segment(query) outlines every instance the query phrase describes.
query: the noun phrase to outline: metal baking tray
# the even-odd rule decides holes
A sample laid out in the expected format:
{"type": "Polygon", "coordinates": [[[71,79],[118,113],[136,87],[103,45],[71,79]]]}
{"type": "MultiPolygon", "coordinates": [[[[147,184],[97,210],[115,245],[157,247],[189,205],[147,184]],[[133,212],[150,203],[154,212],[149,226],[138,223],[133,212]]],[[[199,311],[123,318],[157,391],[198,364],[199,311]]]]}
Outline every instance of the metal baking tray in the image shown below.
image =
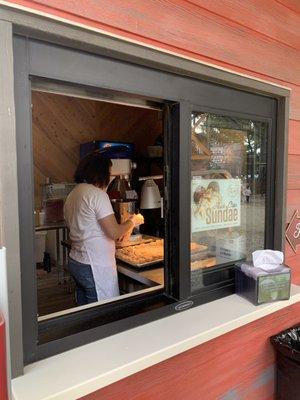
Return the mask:
{"type": "Polygon", "coordinates": [[[158,264],[163,262],[164,261],[163,257],[162,259],[158,259],[150,262],[141,263],[137,263],[131,262],[127,259],[123,258],[123,257],[116,254],[116,258],[120,261],[121,261],[136,268],[144,268],[153,265],[158,264]]]}
{"type": "MultiPolygon", "coordinates": [[[[141,263],[136,263],[132,261],[132,262],[126,258],[121,255],[123,254],[118,254],[118,252],[122,248],[118,248],[117,250],[116,248],[116,259],[123,262],[136,268],[142,268],[164,262],[164,258],[159,258],[155,260],[147,262],[141,263]]],[[[134,242],[130,245],[133,246],[137,246],[140,244],[144,244],[153,242],[157,240],[161,240],[161,238],[155,237],[153,236],[143,235],[143,240],[139,242],[134,242]]],[[[129,245],[127,245],[123,247],[127,247],[129,245]]]]}
{"type": "Polygon", "coordinates": [[[126,247],[133,246],[146,243],[149,243],[156,240],[161,239],[153,236],[147,235],[142,234],[140,238],[130,240],[121,245],[117,245],[116,248],[118,250],[126,247]]]}
{"type": "MultiPolygon", "coordinates": [[[[149,262],[142,263],[138,263],[130,262],[127,258],[123,258],[121,254],[119,256],[118,251],[120,248],[116,250],[116,259],[123,262],[136,268],[142,268],[161,263],[164,261],[164,258],[159,259],[149,262]]],[[[197,250],[191,252],[191,256],[193,262],[195,260],[207,258],[208,249],[207,247],[204,249],[199,251],[197,250]]],[[[160,238],[155,237],[146,235],[142,235],[144,240],[137,243],[133,243],[125,246],[123,247],[126,247],[130,245],[137,245],[145,243],[149,243],[153,241],[159,240],[160,238]]]]}

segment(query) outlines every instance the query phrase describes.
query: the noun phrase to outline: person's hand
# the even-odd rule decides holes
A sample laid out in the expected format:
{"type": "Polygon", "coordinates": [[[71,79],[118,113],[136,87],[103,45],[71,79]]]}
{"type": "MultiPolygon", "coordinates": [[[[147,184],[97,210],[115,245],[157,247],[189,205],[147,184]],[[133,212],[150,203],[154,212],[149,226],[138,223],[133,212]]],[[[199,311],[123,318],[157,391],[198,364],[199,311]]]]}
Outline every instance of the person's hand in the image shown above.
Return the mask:
{"type": "Polygon", "coordinates": [[[140,213],[138,214],[133,214],[130,218],[129,220],[132,222],[134,227],[136,227],[140,225],[144,224],[144,217],[140,213]]]}

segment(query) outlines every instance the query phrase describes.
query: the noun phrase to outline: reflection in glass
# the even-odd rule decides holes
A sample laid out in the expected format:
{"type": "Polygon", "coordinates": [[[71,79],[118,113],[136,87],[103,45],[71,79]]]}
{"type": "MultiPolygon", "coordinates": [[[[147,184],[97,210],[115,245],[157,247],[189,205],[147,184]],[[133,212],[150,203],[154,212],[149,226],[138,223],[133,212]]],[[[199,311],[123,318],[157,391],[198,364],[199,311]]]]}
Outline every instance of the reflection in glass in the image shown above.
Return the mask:
{"type": "Polygon", "coordinates": [[[191,164],[192,175],[191,180],[191,285],[193,290],[225,281],[233,277],[231,265],[240,260],[250,259],[252,251],[264,248],[265,223],[266,181],[267,153],[267,124],[262,122],[207,113],[192,113],[191,140],[192,149],[191,164]]]}

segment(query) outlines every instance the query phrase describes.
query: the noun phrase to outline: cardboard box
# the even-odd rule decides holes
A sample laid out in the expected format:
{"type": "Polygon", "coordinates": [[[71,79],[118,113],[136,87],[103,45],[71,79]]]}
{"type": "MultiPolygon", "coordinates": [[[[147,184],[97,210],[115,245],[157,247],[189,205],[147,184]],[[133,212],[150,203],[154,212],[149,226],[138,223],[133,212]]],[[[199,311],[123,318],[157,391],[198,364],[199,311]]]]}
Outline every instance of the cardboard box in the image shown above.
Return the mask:
{"type": "Polygon", "coordinates": [[[245,235],[237,235],[239,236],[228,235],[227,237],[221,238],[216,238],[216,255],[218,262],[235,261],[245,259],[246,253],[246,239],[245,235]]]}

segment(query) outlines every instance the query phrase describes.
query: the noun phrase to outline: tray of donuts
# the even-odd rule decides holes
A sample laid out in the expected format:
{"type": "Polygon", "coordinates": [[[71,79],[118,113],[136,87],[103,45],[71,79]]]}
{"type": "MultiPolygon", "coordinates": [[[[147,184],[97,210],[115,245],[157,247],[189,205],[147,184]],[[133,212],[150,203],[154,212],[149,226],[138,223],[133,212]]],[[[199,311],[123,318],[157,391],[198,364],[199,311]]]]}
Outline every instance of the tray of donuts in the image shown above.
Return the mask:
{"type": "Polygon", "coordinates": [[[164,247],[162,239],[158,239],[150,242],[124,247],[116,250],[116,257],[117,259],[137,268],[148,267],[146,266],[152,265],[163,262],[164,258],[164,247]]]}
{"type": "Polygon", "coordinates": [[[190,247],[191,257],[191,261],[195,261],[204,259],[208,257],[209,255],[209,251],[208,246],[201,244],[199,244],[195,242],[191,242],[190,247]]]}
{"type": "MultiPolygon", "coordinates": [[[[161,263],[164,261],[164,239],[153,239],[151,242],[138,244],[116,249],[116,257],[117,259],[137,268],[142,268],[161,263]]],[[[207,255],[207,246],[202,245],[192,242],[190,248],[192,259],[204,259],[207,255]]]]}

